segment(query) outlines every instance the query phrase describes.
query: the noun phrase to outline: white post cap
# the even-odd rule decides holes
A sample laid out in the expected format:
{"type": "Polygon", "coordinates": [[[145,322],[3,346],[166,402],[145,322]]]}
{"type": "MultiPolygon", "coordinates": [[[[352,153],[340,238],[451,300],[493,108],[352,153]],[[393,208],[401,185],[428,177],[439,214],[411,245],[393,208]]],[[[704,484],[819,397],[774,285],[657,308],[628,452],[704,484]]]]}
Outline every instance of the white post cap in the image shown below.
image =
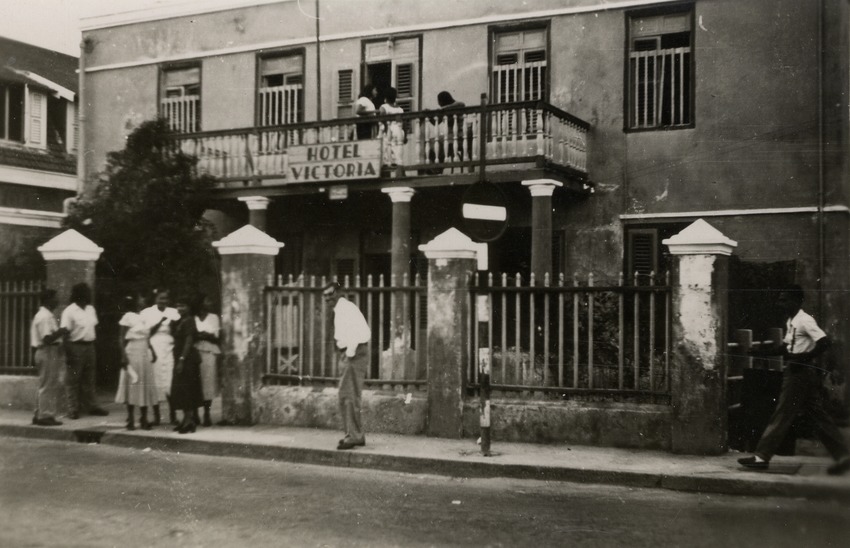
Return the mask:
{"type": "Polygon", "coordinates": [[[46,261],[61,260],[92,261],[97,261],[104,249],[98,246],[89,239],[74,229],[69,229],[53,238],[41,246],[37,248],[46,261]]]}
{"type": "Polygon", "coordinates": [[[672,255],[724,255],[729,256],[737,246],[737,242],[727,237],[703,219],[700,218],[677,234],[661,242],[667,245],[672,255]]]}
{"type": "Polygon", "coordinates": [[[456,228],[450,228],[426,244],[419,245],[418,249],[423,252],[428,259],[446,259],[451,258],[476,259],[479,246],[468,237],[456,228]]]}
{"type": "Polygon", "coordinates": [[[218,241],[212,243],[213,247],[217,248],[220,255],[248,254],[267,255],[276,256],[284,245],[283,243],[277,241],[266,233],[251,225],[246,225],[218,241]]]}

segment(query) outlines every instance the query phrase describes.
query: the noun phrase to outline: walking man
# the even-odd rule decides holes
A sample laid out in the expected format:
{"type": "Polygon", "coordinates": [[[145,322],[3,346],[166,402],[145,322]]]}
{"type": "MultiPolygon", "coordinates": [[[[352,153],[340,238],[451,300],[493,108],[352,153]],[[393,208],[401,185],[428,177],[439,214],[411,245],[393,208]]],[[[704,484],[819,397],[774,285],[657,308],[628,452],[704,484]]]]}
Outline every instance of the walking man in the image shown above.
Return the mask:
{"type": "MultiPolygon", "coordinates": [[[[840,475],[850,470],[850,453],[841,433],[832,421],[824,406],[822,390],[822,374],[824,370],[815,365],[815,359],[830,347],[831,342],[812,317],[801,309],[804,296],[802,288],[798,285],[793,285],[780,293],[778,304],[787,316],[785,341],[778,354],[783,356],[786,361],[782,387],[777,407],[756,448],[754,456],[737,459],[745,467],[755,469],[767,469],[770,460],[784,439],[797,416],[805,412],[814,424],[816,434],[835,460],[827,471],[830,475],[840,475]]],[[[842,375],[839,370],[830,372],[833,382],[840,384],[842,375]]],[[[776,355],[776,352],[769,352],[765,355],[776,355]]]]}
{"type": "Polygon", "coordinates": [[[78,419],[81,412],[88,411],[91,415],[104,416],[109,412],[96,405],[95,392],[96,358],[95,348],[97,317],[95,310],[91,304],[92,298],[90,289],[86,283],[79,283],[72,287],[70,299],[72,303],[63,310],[60,326],[67,330],[66,345],[67,379],[66,383],[69,412],[67,416],[71,419],[78,419]]]}
{"type": "Polygon", "coordinates": [[[55,426],[63,424],[56,419],[59,396],[65,371],[64,354],[61,338],[68,332],[64,329],[60,329],[54,315],[54,311],[58,304],[55,290],[45,288],[40,295],[40,307],[33,319],[30,332],[32,346],[34,350],[34,360],[39,372],[39,379],[36,408],[33,420],[33,425],[46,426],[55,426]]]}
{"type": "Polygon", "coordinates": [[[346,450],[365,445],[365,436],[363,432],[361,418],[361,398],[366,372],[369,365],[368,343],[371,338],[371,332],[367,322],[360,310],[355,304],[341,296],[338,283],[334,282],[324,288],[323,295],[328,304],[334,307],[334,336],[339,355],[338,366],[341,375],[339,387],[339,402],[344,428],[345,436],[339,442],[337,449],[346,450]]]}

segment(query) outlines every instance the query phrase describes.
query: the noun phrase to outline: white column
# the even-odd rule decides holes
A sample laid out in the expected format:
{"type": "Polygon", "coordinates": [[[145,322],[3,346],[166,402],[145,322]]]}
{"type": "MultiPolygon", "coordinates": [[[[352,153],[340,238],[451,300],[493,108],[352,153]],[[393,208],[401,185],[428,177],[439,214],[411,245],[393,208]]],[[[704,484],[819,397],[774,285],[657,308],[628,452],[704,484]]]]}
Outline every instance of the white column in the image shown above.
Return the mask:
{"type": "Polygon", "coordinates": [[[523,181],[522,185],[528,187],[532,197],[532,246],[531,269],[536,278],[536,282],[542,284],[544,275],[548,272],[552,277],[556,274],[552,271],[552,203],[551,198],[555,189],[564,185],[561,182],[549,179],[539,179],[535,180],[523,181]]]}
{"type": "Polygon", "coordinates": [[[246,204],[249,210],[249,224],[257,228],[262,231],[266,231],[267,209],[271,200],[269,198],[262,196],[248,196],[246,197],[239,197],[238,200],[246,204]]]}

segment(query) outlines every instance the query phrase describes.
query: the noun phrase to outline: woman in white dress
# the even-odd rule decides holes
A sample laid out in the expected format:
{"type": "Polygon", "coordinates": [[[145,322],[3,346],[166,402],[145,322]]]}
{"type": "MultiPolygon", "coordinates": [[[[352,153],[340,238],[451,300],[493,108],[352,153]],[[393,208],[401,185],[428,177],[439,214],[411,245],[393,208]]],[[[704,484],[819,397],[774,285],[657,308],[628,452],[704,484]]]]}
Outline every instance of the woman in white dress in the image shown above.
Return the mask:
{"type": "Polygon", "coordinates": [[[134,407],[140,407],[140,427],[145,430],[152,429],[147,417],[147,407],[156,406],[159,398],[155,374],[154,363],[157,358],[149,343],[149,327],[138,313],[145,304],[142,296],[129,296],[124,299],[125,313],[119,321],[120,331],[119,343],[122,350],[122,367],[115,402],[126,404],[128,413],[127,430],[135,430],[134,407]]]}
{"type": "MultiPolygon", "coordinates": [[[[401,121],[392,121],[387,124],[387,128],[384,140],[384,152],[383,150],[384,163],[391,168],[402,165],[402,146],[405,140],[405,134],[401,121]]],[[[393,86],[386,89],[385,103],[379,108],[379,115],[403,114],[404,110],[396,104],[397,96],[397,90],[393,86]]]]}
{"type": "Polygon", "coordinates": [[[217,396],[218,384],[217,372],[218,358],[221,353],[219,344],[221,324],[219,316],[211,312],[212,304],[211,299],[203,294],[198,300],[195,319],[196,329],[196,341],[195,346],[201,357],[200,370],[204,409],[203,426],[212,426],[210,411],[212,400],[217,396]]]}
{"type": "Polygon", "coordinates": [[[169,401],[169,417],[172,424],[177,424],[176,411],[170,402],[170,393],[172,381],[174,363],[173,356],[174,339],[171,330],[171,325],[181,319],[177,309],[169,307],[170,299],[168,290],[158,290],[156,294],[154,305],[143,310],[140,315],[150,329],[150,343],[158,358],[155,369],[158,392],[158,403],[154,407],[154,420],[153,425],[159,425],[161,421],[159,402],[169,401]]]}

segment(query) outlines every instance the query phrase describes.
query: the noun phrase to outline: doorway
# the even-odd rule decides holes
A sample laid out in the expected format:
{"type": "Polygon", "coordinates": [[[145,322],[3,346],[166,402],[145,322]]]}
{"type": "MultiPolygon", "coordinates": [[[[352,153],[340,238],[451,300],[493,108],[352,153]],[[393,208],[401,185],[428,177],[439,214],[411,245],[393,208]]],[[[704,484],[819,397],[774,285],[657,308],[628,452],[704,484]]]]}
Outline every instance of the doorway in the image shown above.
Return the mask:
{"type": "Polygon", "coordinates": [[[384,62],[372,63],[367,65],[367,82],[373,84],[377,89],[378,94],[375,100],[375,106],[377,110],[384,102],[386,91],[392,84],[392,63],[388,61],[384,62]]]}

